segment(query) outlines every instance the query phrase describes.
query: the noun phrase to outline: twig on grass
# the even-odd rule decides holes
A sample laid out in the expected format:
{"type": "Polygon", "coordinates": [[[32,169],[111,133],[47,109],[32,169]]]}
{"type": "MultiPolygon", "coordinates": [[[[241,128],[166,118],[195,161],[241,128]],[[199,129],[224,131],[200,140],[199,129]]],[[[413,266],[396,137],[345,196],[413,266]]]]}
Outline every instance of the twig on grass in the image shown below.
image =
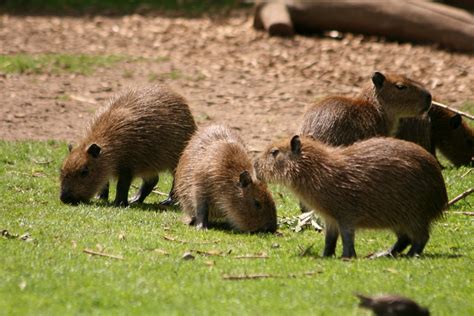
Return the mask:
{"type": "Polygon", "coordinates": [[[251,274],[233,275],[229,275],[225,274],[221,277],[225,280],[242,280],[259,279],[274,278],[278,278],[281,276],[266,274],[251,274]]]}
{"type": "MultiPolygon", "coordinates": [[[[152,190],[151,193],[152,193],[163,196],[168,196],[168,194],[160,191],[158,190],[152,190]]],[[[136,189],[140,188],[136,185],[132,185],[132,188],[136,189]]]]}
{"type": "Polygon", "coordinates": [[[32,161],[36,164],[43,165],[47,165],[51,163],[52,162],[54,161],[52,160],[39,161],[35,159],[32,159],[32,161]]]}
{"type": "Polygon", "coordinates": [[[464,178],[466,176],[473,170],[474,170],[472,167],[471,169],[470,169],[462,175],[461,176],[460,178],[464,178]]]}
{"type": "Polygon", "coordinates": [[[466,191],[452,199],[452,200],[448,202],[448,207],[453,205],[459,201],[465,198],[474,192],[474,188],[471,188],[466,191]]]}
{"type": "Polygon", "coordinates": [[[455,214],[460,214],[470,216],[474,216],[474,212],[470,212],[464,211],[466,212],[451,212],[455,214]]]}
{"type": "Polygon", "coordinates": [[[88,249],[84,249],[83,252],[87,254],[98,256],[106,257],[116,259],[121,260],[125,259],[121,256],[119,255],[105,254],[107,253],[98,252],[88,249]]]}
{"type": "Polygon", "coordinates": [[[262,274],[248,274],[230,275],[226,274],[222,275],[222,279],[227,280],[251,280],[258,279],[279,278],[296,278],[304,276],[311,276],[322,273],[322,271],[309,271],[299,274],[292,274],[284,275],[262,274]]]}
{"type": "Polygon", "coordinates": [[[195,244],[214,244],[220,242],[220,240],[208,241],[191,241],[181,240],[170,236],[164,235],[163,234],[162,238],[168,241],[172,241],[184,244],[188,243],[195,244]]]}
{"type": "Polygon", "coordinates": [[[238,259],[264,259],[271,258],[265,253],[260,253],[262,254],[246,255],[236,256],[233,258],[238,259]]]}
{"type": "Polygon", "coordinates": [[[455,109],[452,108],[448,106],[438,102],[434,101],[432,101],[432,104],[448,110],[470,119],[470,120],[474,120],[474,116],[468,113],[455,109]]]}

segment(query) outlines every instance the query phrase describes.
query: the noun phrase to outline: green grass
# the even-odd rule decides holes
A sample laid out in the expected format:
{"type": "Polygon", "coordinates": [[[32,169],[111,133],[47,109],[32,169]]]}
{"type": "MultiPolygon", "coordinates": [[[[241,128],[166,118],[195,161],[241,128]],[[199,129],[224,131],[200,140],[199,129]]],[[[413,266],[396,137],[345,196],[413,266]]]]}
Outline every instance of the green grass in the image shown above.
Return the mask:
{"type": "Polygon", "coordinates": [[[239,0],[4,0],[0,5],[0,9],[17,13],[46,13],[65,14],[90,13],[90,12],[119,14],[133,12],[136,10],[167,10],[180,11],[193,14],[225,9],[235,7],[239,4],[239,0]]]}
{"type": "MultiPolygon", "coordinates": [[[[147,206],[118,209],[95,203],[74,207],[61,204],[58,198],[58,168],[67,151],[65,144],[56,142],[0,142],[0,229],[19,236],[29,232],[30,238],[26,241],[15,238],[0,237],[0,315],[28,315],[100,314],[115,315],[148,314],[184,315],[188,314],[327,315],[370,315],[358,309],[353,293],[397,293],[411,297],[430,308],[432,315],[474,315],[474,291],[472,280],[474,269],[473,218],[456,212],[473,211],[474,197],[470,197],[458,203],[448,211],[445,218],[436,224],[422,258],[364,260],[366,254],[387,248],[395,239],[388,231],[362,231],[357,234],[356,243],[359,259],[349,261],[319,258],[323,243],[323,234],[307,230],[297,233],[285,226],[280,228],[281,236],[268,234],[246,235],[220,229],[197,231],[183,224],[179,210],[158,212],[154,204],[164,197],[154,195],[149,198],[147,206]],[[264,273],[282,277],[259,280],[227,281],[221,277],[225,274],[250,274],[264,273]],[[220,250],[224,256],[206,256],[195,253],[195,260],[187,261],[180,259],[189,250],[220,250]],[[87,248],[123,256],[122,260],[87,255],[82,251],[87,248]],[[268,259],[235,259],[236,255],[256,254],[262,252],[268,255],[268,259]],[[300,251],[312,245],[309,255],[300,257],[300,251]],[[190,243],[164,240],[163,236],[170,236],[190,243]],[[313,276],[302,276],[307,271],[318,271],[313,276]]],[[[451,198],[474,185],[474,173],[464,176],[469,168],[447,169],[444,173],[451,198]]],[[[299,213],[296,201],[284,188],[272,187],[280,216],[295,216],[299,213]]],[[[161,191],[168,191],[171,177],[165,176],[159,186],[161,191]]]]}
{"type": "Polygon", "coordinates": [[[88,75],[92,74],[97,68],[109,67],[118,62],[125,60],[127,57],[119,56],[95,56],[89,55],[47,54],[33,55],[25,54],[18,54],[16,55],[0,55],[0,72],[5,73],[37,74],[48,73],[64,73],[64,72],[88,75]]]}

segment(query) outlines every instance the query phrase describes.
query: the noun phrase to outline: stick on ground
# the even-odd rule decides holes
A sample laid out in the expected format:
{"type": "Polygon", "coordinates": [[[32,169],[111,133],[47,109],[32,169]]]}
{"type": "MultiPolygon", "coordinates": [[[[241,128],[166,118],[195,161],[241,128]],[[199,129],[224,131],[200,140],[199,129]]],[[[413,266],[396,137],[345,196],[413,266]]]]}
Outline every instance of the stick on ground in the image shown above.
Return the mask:
{"type": "Polygon", "coordinates": [[[474,188],[471,188],[461,194],[457,196],[450,201],[449,200],[448,207],[453,205],[460,200],[464,199],[465,198],[474,192],[474,188]]]}
{"type": "Polygon", "coordinates": [[[106,257],[116,259],[121,260],[125,259],[121,256],[119,255],[105,254],[107,253],[98,252],[88,249],[84,249],[83,252],[87,254],[98,256],[106,257]]]}

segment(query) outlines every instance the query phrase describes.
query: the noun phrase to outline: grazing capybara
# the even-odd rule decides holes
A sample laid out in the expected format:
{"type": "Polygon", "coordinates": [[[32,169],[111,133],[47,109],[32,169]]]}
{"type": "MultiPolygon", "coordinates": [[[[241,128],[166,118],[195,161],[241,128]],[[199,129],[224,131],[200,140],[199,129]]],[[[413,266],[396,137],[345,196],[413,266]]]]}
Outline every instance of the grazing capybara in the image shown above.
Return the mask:
{"type": "Polygon", "coordinates": [[[277,227],[276,206],[266,184],[256,178],[254,168],[241,139],[235,132],[222,125],[214,125],[197,132],[186,147],[180,160],[176,172],[176,194],[179,204],[185,213],[187,222],[194,225],[199,229],[208,228],[208,222],[222,219],[228,222],[235,229],[243,232],[276,231],[277,227]]]}
{"type": "Polygon", "coordinates": [[[436,148],[455,166],[471,165],[474,157],[474,133],[473,129],[469,127],[467,123],[463,121],[461,115],[454,113],[435,104],[434,103],[428,113],[430,116],[423,118],[417,118],[401,119],[400,124],[395,137],[414,142],[420,145],[436,156],[436,148]]]}
{"type": "Polygon", "coordinates": [[[404,297],[396,295],[379,295],[371,297],[359,294],[355,294],[360,300],[359,308],[360,307],[372,310],[376,316],[428,316],[431,314],[427,308],[421,306],[417,303],[411,299],[404,297]]]}
{"type": "Polygon", "coordinates": [[[431,106],[431,94],[420,84],[403,76],[394,74],[383,74],[376,71],[372,76],[372,84],[365,87],[359,95],[354,98],[335,96],[325,98],[318,102],[308,109],[304,115],[302,123],[299,130],[299,134],[309,136],[335,146],[344,145],[349,145],[357,141],[377,136],[389,136],[396,132],[399,119],[403,117],[412,117],[419,116],[426,112],[431,106]]]}
{"type": "Polygon", "coordinates": [[[394,256],[402,252],[407,246],[412,245],[407,255],[412,256],[421,254],[429,238],[430,227],[432,222],[441,216],[447,204],[447,194],[440,168],[435,158],[420,146],[413,143],[391,138],[373,138],[355,143],[346,147],[333,147],[308,137],[297,136],[272,144],[261,154],[255,164],[258,177],[266,181],[278,183],[289,187],[300,200],[320,213],[325,220],[326,228],[324,256],[334,256],[338,235],[341,235],[343,246],[343,257],[355,257],[354,238],[355,230],[360,228],[391,229],[399,238],[387,253],[394,256]]]}
{"type": "MultiPolygon", "coordinates": [[[[158,181],[158,173],[167,170],[174,172],[181,154],[196,129],[196,125],[190,110],[184,98],[164,86],[152,86],[146,88],[130,90],[116,97],[105,107],[99,110],[89,127],[85,136],[76,147],[70,148],[70,152],[62,165],[60,178],[61,184],[60,200],[65,203],[75,204],[88,201],[96,194],[100,192],[102,198],[108,199],[108,181],[113,178],[117,178],[117,187],[114,205],[119,206],[128,206],[128,192],[133,178],[138,177],[142,178],[143,182],[137,195],[131,202],[142,202],[150,193],[158,181]]],[[[173,188],[170,195],[165,204],[173,202],[173,188]]]]}

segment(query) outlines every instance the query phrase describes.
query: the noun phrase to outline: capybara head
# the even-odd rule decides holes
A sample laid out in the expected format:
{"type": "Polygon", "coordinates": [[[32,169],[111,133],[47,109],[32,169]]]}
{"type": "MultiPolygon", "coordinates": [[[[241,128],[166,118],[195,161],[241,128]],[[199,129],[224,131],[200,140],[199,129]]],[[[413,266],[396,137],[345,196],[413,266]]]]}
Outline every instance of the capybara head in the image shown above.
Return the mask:
{"type": "MultiPolygon", "coordinates": [[[[464,165],[469,165],[473,163],[474,153],[474,132],[466,123],[462,121],[462,117],[458,114],[450,117],[448,124],[444,124],[444,128],[441,129],[434,132],[436,136],[438,143],[436,144],[443,155],[447,158],[457,167],[464,165]]],[[[440,128],[437,126],[433,126],[433,128],[440,128]]]]}
{"type": "Polygon", "coordinates": [[[73,204],[77,204],[81,202],[86,202],[94,196],[106,182],[104,167],[101,160],[101,147],[95,143],[88,145],[81,145],[73,149],[72,146],[69,146],[70,153],[63,163],[60,176],[61,186],[60,198],[63,203],[73,204]]]}
{"type": "Polygon", "coordinates": [[[301,167],[302,157],[305,153],[302,153],[302,144],[300,136],[296,135],[292,137],[291,141],[285,140],[271,145],[260,155],[255,164],[255,168],[257,172],[257,177],[265,181],[278,183],[288,185],[292,182],[294,176],[298,174],[301,167]]]}
{"type": "Polygon", "coordinates": [[[372,81],[374,86],[376,99],[384,106],[385,110],[397,114],[398,117],[409,117],[418,116],[428,111],[431,105],[432,99],[430,92],[425,89],[421,84],[414,81],[403,76],[394,74],[387,74],[385,75],[379,72],[375,72],[372,76],[372,81]]]}
{"type": "Polygon", "coordinates": [[[253,179],[248,171],[243,171],[240,175],[238,184],[241,194],[238,199],[234,204],[237,205],[237,212],[232,217],[231,221],[237,229],[248,232],[275,232],[277,228],[277,222],[276,207],[272,197],[265,183],[257,179],[253,179]]]}

